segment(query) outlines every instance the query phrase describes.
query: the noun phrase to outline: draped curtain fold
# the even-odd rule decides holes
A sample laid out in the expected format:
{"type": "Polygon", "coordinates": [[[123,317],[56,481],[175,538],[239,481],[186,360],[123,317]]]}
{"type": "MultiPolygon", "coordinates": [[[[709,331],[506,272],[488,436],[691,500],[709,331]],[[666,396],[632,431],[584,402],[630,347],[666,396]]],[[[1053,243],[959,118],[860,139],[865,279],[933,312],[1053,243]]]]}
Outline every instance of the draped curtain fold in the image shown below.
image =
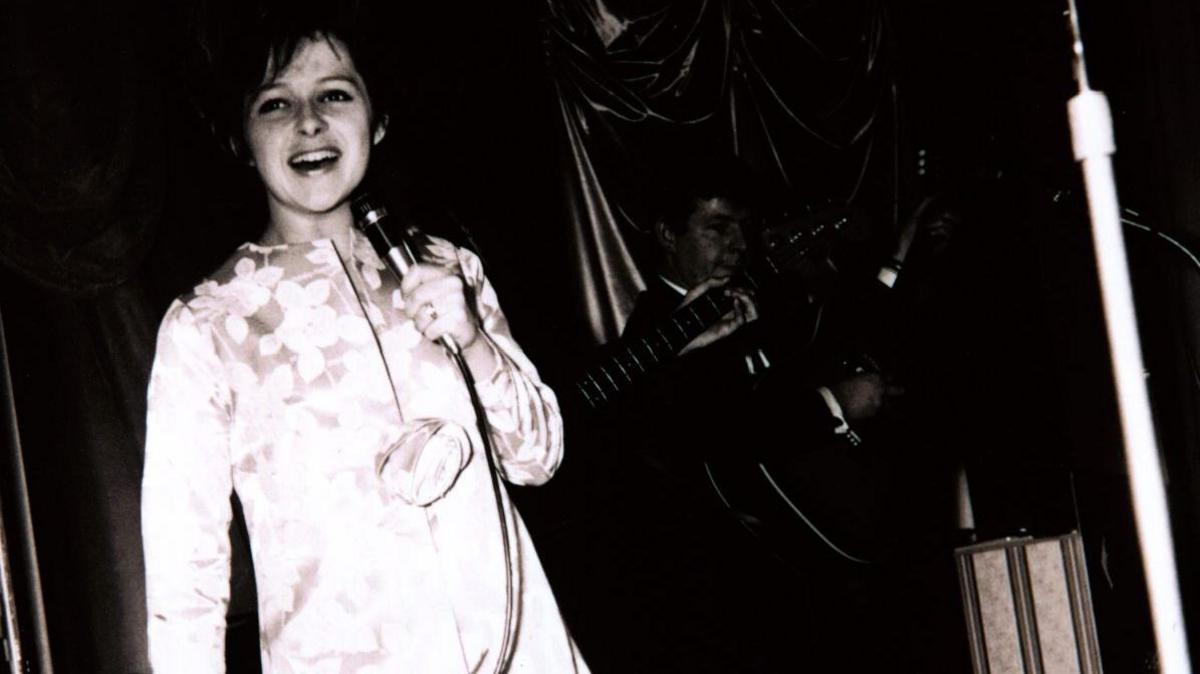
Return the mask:
{"type": "Polygon", "coordinates": [[[161,86],[157,86],[153,49],[135,8],[126,2],[102,7],[78,3],[11,3],[0,22],[0,79],[5,85],[0,105],[0,302],[4,308],[19,425],[38,560],[43,599],[54,667],[59,671],[146,672],[139,501],[145,389],[156,317],[139,278],[155,242],[167,193],[166,140],[161,86]]]}
{"type": "Polygon", "coordinates": [[[599,344],[617,336],[643,282],[638,253],[640,233],[647,232],[656,177],[703,156],[735,156],[751,169],[775,199],[794,204],[848,203],[861,197],[869,165],[879,142],[896,147],[889,127],[879,121],[891,117],[894,101],[886,55],[887,17],[881,3],[871,0],[843,3],[787,3],[774,0],[634,3],[597,0],[547,0],[545,7],[547,57],[561,118],[565,196],[573,257],[579,264],[577,295],[586,313],[591,338],[599,344]]]}
{"type": "MultiPolygon", "coordinates": [[[[1200,273],[1195,265],[1172,251],[1156,262],[1160,277],[1161,304],[1148,313],[1144,304],[1139,305],[1139,319],[1149,368],[1162,376],[1150,380],[1172,511],[1177,560],[1192,657],[1200,652],[1200,603],[1186,599],[1195,596],[1200,585],[1197,563],[1200,559],[1200,433],[1200,335],[1200,273]],[[1174,264],[1164,265],[1161,260],[1175,260],[1174,264]]],[[[1142,41],[1141,95],[1147,108],[1143,118],[1154,123],[1147,129],[1129,130],[1127,139],[1118,120],[1118,157],[1143,139],[1137,131],[1149,131],[1148,162],[1151,169],[1149,202],[1162,221],[1154,224],[1195,251],[1200,250],[1200,156],[1196,151],[1200,136],[1195,120],[1200,113],[1200,52],[1195,39],[1200,30],[1200,10],[1188,3],[1151,2],[1144,7],[1145,24],[1137,28],[1154,38],[1142,41]]]]}
{"type": "Polygon", "coordinates": [[[88,294],[123,283],[140,267],[153,241],[153,226],[161,214],[164,186],[161,109],[147,81],[147,55],[137,49],[142,43],[133,33],[137,23],[121,11],[103,13],[83,7],[71,8],[76,20],[68,23],[45,8],[6,9],[6,20],[0,23],[0,78],[7,83],[0,112],[6,123],[0,127],[0,259],[6,267],[41,285],[76,294],[88,294]]]}

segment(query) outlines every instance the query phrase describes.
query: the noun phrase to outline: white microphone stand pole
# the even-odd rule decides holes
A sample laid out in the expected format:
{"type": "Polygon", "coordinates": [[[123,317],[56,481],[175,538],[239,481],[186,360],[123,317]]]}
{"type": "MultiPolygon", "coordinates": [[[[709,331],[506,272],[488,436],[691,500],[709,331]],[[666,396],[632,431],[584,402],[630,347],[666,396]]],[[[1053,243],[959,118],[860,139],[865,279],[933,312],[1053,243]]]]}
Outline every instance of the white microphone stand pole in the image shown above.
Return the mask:
{"type": "Polygon", "coordinates": [[[1091,219],[1094,245],[1108,337],[1133,506],[1161,672],[1165,674],[1191,673],[1163,475],[1144,377],[1144,369],[1111,162],[1115,150],[1109,106],[1104,94],[1089,89],[1074,0],[1068,0],[1073,42],[1075,76],[1080,92],[1067,103],[1075,158],[1081,164],[1091,219]]]}

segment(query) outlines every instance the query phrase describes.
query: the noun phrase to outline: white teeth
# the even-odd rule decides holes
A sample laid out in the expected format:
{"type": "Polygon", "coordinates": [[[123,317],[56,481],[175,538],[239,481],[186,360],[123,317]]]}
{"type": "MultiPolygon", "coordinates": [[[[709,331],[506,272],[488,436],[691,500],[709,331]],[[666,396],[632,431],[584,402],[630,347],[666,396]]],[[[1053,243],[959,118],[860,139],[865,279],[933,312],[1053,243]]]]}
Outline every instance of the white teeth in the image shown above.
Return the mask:
{"type": "Polygon", "coordinates": [[[312,163],[335,159],[340,155],[336,152],[331,150],[318,150],[300,154],[293,157],[288,162],[294,165],[301,163],[312,163]]]}

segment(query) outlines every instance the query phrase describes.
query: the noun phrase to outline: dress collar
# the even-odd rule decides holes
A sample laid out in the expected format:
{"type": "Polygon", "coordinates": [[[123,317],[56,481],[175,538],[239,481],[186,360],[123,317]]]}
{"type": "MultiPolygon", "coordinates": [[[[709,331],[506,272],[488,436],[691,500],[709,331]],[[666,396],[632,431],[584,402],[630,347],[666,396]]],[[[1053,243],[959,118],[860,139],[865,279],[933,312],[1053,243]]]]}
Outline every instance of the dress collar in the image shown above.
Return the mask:
{"type": "MultiPolygon", "coordinates": [[[[286,251],[302,251],[323,248],[332,249],[336,247],[331,238],[321,238],[309,241],[289,242],[268,245],[255,242],[247,242],[242,244],[241,248],[258,253],[266,253],[286,251]]],[[[351,245],[350,258],[378,270],[384,270],[386,266],[376,253],[368,238],[356,228],[351,229],[351,245]]]]}

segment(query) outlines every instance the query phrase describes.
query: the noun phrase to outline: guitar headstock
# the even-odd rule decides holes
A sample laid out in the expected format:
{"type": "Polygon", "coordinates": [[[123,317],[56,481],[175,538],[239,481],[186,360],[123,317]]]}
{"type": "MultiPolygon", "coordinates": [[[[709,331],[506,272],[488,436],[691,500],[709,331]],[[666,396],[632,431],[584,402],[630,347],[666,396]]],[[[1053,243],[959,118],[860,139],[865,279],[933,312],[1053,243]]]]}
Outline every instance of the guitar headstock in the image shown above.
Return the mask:
{"type": "Polygon", "coordinates": [[[776,272],[795,270],[806,260],[828,255],[839,241],[856,239],[862,235],[865,219],[857,209],[849,206],[836,206],[797,216],[785,216],[767,226],[762,233],[763,248],[769,265],[776,272]]]}

